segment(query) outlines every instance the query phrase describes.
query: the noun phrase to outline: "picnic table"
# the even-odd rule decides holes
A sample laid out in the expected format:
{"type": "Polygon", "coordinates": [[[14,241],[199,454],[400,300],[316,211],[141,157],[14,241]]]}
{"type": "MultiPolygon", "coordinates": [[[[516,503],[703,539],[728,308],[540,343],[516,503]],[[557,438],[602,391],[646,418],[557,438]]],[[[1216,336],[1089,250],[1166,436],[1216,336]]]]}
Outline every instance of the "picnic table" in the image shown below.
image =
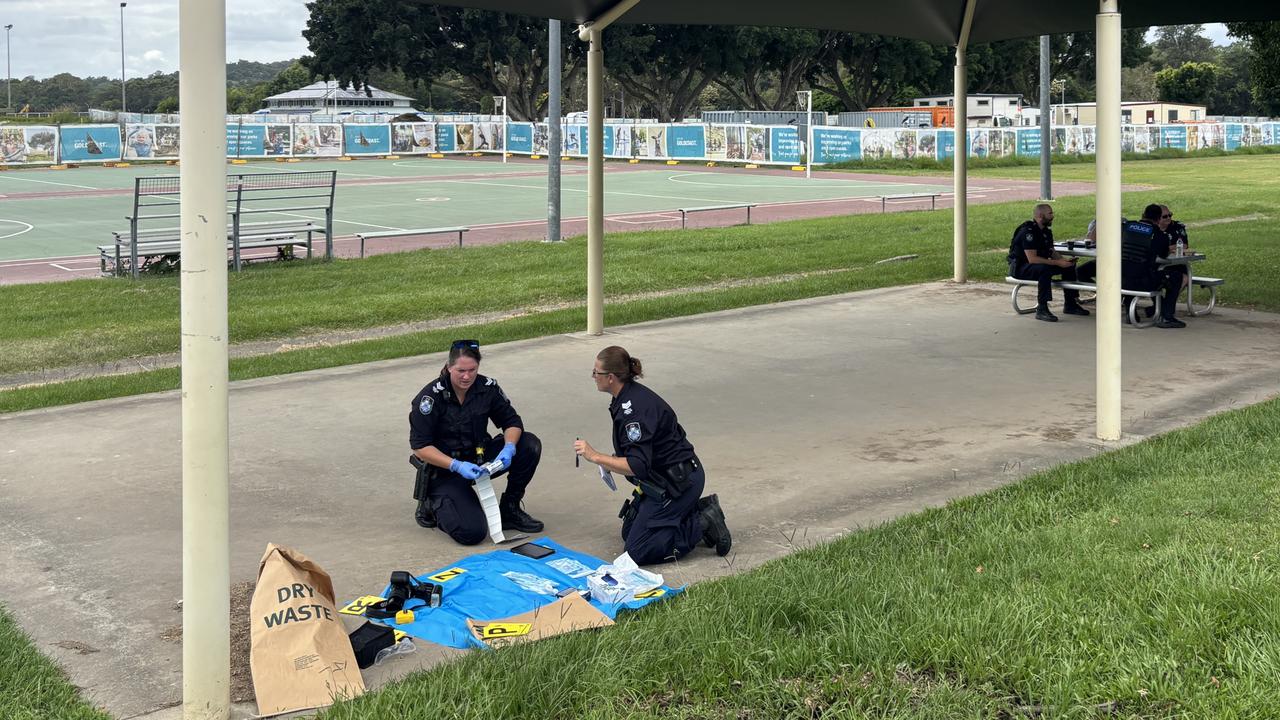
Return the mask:
{"type": "MultiPolygon", "coordinates": [[[[1210,314],[1216,305],[1217,288],[1225,283],[1224,279],[1194,276],[1191,264],[1206,260],[1206,254],[1199,252],[1188,252],[1181,255],[1171,254],[1164,258],[1157,258],[1157,266],[1164,267],[1175,265],[1185,265],[1189,279],[1187,290],[1186,306],[1188,314],[1194,316],[1210,314]],[[1197,310],[1193,300],[1193,287],[1206,287],[1210,294],[1208,303],[1202,310],[1197,310]]],[[[1095,244],[1091,241],[1067,241],[1055,243],[1054,250],[1065,256],[1097,258],[1097,250],[1095,244]]]]}

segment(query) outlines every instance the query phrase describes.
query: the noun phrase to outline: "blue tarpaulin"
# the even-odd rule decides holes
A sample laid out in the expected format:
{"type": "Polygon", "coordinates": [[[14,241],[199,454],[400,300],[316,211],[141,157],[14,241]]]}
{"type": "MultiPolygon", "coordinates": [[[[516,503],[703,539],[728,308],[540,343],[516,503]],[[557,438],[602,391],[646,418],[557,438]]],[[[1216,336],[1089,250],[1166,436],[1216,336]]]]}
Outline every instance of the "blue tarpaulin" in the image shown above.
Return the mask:
{"type": "MultiPolygon", "coordinates": [[[[439,584],[443,590],[439,608],[427,608],[424,600],[412,599],[405,604],[405,609],[414,611],[415,617],[412,623],[399,624],[393,619],[373,620],[417,638],[460,649],[487,647],[468,629],[467,620],[496,621],[533,610],[556,601],[560,592],[568,589],[587,590],[587,575],[606,563],[598,558],[574,551],[544,537],[533,542],[555,551],[538,560],[515,553],[508,548],[471,556],[416,577],[420,582],[439,584]]],[[[678,593],[679,589],[664,586],[619,603],[604,603],[591,598],[591,604],[612,620],[623,609],[636,609],[678,593]]],[[[343,611],[362,604],[357,599],[343,611]]],[[[390,586],[381,591],[385,598],[390,586]]]]}

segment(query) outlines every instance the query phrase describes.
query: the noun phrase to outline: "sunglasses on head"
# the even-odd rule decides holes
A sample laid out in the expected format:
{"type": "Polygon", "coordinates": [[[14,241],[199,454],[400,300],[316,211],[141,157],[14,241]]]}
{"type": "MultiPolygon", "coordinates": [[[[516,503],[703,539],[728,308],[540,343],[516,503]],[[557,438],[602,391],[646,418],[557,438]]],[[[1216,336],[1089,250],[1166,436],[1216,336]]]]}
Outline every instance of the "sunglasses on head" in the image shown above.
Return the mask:
{"type": "Polygon", "coordinates": [[[455,340],[451,345],[451,350],[469,349],[479,349],[480,345],[477,340],[455,340]]]}

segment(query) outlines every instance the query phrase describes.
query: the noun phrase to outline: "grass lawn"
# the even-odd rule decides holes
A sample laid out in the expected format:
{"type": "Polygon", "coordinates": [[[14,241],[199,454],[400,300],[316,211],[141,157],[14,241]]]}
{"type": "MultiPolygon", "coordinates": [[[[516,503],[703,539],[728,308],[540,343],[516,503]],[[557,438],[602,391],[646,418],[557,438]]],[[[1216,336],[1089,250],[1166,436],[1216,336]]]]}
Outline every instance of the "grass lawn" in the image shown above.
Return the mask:
{"type": "MultiPolygon", "coordinates": [[[[360,261],[263,266],[230,277],[230,335],[233,343],[434,320],[459,320],[478,313],[521,314],[513,320],[323,348],[299,350],[232,362],[232,376],[239,379],[443,350],[449,337],[461,332],[491,342],[581,329],[584,323],[585,239],[579,236],[560,246],[532,243],[383,255],[360,261]]],[[[951,276],[951,212],[939,211],[839,217],[759,226],[610,235],[606,242],[606,288],[612,299],[605,321],[610,325],[853,290],[937,280],[951,276]],[[876,259],[918,253],[916,261],[874,267],[876,259]],[[724,287],[746,278],[759,284],[724,287]]],[[[1127,193],[1124,211],[1134,217],[1153,200],[1171,205],[1176,217],[1191,224],[1192,245],[1210,254],[1196,273],[1228,278],[1220,297],[1225,304],[1280,310],[1269,232],[1280,182],[1280,155],[1244,155],[1124,164],[1125,182],[1161,188],[1127,193]],[[1196,222],[1264,215],[1264,219],[1195,227],[1196,222]]],[[[156,278],[140,282],[92,280],[0,287],[0,305],[10,309],[0,332],[0,375],[179,351],[178,279],[156,278]]],[[[0,392],[0,412],[177,388],[178,370],[159,371],[0,392]]],[[[1030,214],[1029,202],[970,207],[970,272],[976,280],[999,280],[1005,273],[1003,253],[1013,228],[1030,214]]],[[[1081,236],[1094,208],[1092,196],[1058,200],[1056,233],[1061,237],[1081,236]]],[[[1037,167],[979,170],[974,177],[1037,177],[1037,167]]],[[[1055,167],[1056,179],[1091,180],[1090,164],[1055,167]]]]}
{"type": "MultiPolygon", "coordinates": [[[[693,587],[686,595],[625,620],[617,628],[469,657],[326,712],[326,719],[404,716],[557,718],[1002,717],[1270,717],[1280,705],[1280,594],[1276,513],[1280,480],[1280,401],[1273,401],[1019,483],[783,558],[750,573],[693,587]]],[[[584,312],[577,306],[516,315],[522,309],[577,302],[585,293],[585,244],[580,237],[563,246],[528,244],[379,256],[370,260],[259,268],[231,277],[231,335],[234,342],[495,312],[515,315],[498,322],[233,361],[233,378],[247,378],[443,350],[449,338],[465,334],[490,342],[581,329],[584,312]]],[[[612,324],[943,278],[950,275],[950,211],[844,217],[764,226],[608,236],[606,288],[617,298],[606,319],[612,324]],[[877,258],[918,253],[914,262],[873,266],[877,258]],[[755,278],[759,284],[725,286],[730,281],[755,278]]],[[[1210,258],[1197,272],[1229,278],[1221,298],[1229,303],[1280,311],[1270,247],[1280,156],[1240,156],[1125,164],[1125,182],[1162,187],[1126,195],[1125,212],[1134,217],[1148,201],[1168,203],[1210,258]],[[1256,215],[1268,218],[1195,227],[1195,222],[1256,215]]],[[[177,279],[155,279],[140,283],[95,281],[0,287],[6,321],[0,328],[0,374],[178,350],[177,279]]],[[[99,718],[0,611],[0,718],[99,718]]],[[[177,387],[176,369],[0,392],[0,412],[177,387]]],[[[998,280],[1011,229],[1030,214],[1029,203],[971,207],[971,271],[976,279],[998,280]]],[[[1057,202],[1059,237],[1079,236],[1093,211],[1092,197],[1057,202]]],[[[1034,167],[981,170],[974,177],[1037,177],[1034,167]]],[[[1090,165],[1054,167],[1059,180],[1091,180],[1090,165]]]]}
{"type": "Polygon", "coordinates": [[[1118,717],[1272,718],[1280,702],[1280,528],[1280,401],[1271,401],[1080,463],[1063,466],[1004,489],[918,514],[768,563],[752,572],[692,587],[685,595],[627,618],[613,628],[467,657],[327,711],[324,720],[361,720],[402,716],[476,718],[915,718],[1118,717]]]}

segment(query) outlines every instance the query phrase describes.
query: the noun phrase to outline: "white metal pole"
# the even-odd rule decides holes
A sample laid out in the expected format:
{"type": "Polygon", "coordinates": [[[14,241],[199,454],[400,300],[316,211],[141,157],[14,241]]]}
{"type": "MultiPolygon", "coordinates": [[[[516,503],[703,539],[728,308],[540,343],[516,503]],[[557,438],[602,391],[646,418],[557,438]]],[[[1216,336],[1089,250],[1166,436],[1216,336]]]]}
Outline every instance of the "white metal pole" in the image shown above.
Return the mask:
{"type": "Polygon", "coordinates": [[[121,43],[121,95],[122,99],[121,110],[122,115],[127,110],[126,99],[125,51],[124,20],[124,9],[128,3],[120,1],[120,21],[121,43]]]}
{"type": "Polygon", "coordinates": [[[953,278],[956,283],[967,282],[967,155],[968,151],[967,134],[967,82],[966,49],[957,46],[954,76],[954,106],[953,119],[955,139],[953,158],[953,278]]]}
{"type": "Polygon", "coordinates": [[[12,112],[11,81],[12,77],[10,59],[10,32],[14,24],[5,25],[6,35],[6,92],[7,96],[6,107],[6,112],[12,112]]]}
{"type": "MultiPolygon", "coordinates": [[[[593,335],[601,335],[604,331],[604,276],[603,241],[604,228],[603,135],[604,130],[603,115],[603,61],[602,30],[590,29],[589,34],[588,73],[588,267],[588,294],[587,333],[593,335]]],[[[549,122],[557,122],[559,118],[550,118],[549,122]]]]}
{"type": "Polygon", "coordinates": [[[228,352],[226,219],[226,93],[208,89],[225,87],[225,0],[180,0],[180,151],[182,451],[183,669],[183,720],[226,720],[230,713],[229,587],[228,352]]]}
{"type": "MultiPolygon", "coordinates": [[[[561,233],[561,135],[562,59],[561,26],[559,19],[550,19],[548,26],[548,102],[547,107],[548,129],[548,150],[547,154],[548,174],[548,214],[547,241],[552,242],[562,242],[561,233]]],[[[536,132],[536,117],[534,117],[534,131],[536,132]]]]}
{"type": "Polygon", "coordinates": [[[806,178],[811,178],[813,150],[812,105],[812,91],[806,91],[806,161],[806,178]]]}
{"type": "Polygon", "coordinates": [[[502,160],[504,164],[508,162],[507,132],[508,130],[508,101],[507,96],[502,96],[503,117],[502,118],[502,160]]]}
{"type": "Polygon", "coordinates": [[[1122,396],[1121,331],[1121,155],[1121,19],[1118,0],[1101,0],[1096,22],[1097,94],[1096,201],[1097,243],[1096,366],[1097,438],[1104,440],[1118,440],[1121,435],[1122,396]]]}

